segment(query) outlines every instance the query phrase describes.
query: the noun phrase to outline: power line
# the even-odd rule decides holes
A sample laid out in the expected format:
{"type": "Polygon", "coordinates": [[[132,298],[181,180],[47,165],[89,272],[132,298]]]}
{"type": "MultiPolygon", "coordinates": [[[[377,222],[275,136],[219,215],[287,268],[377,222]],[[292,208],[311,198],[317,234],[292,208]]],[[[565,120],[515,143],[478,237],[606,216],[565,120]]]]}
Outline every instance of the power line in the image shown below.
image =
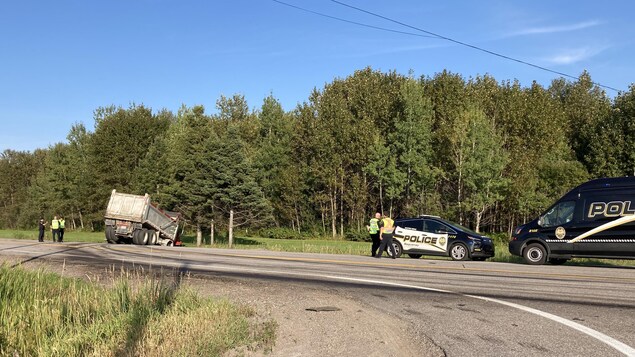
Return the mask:
{"type": "MultiPolygon", "coordinates": [[[[525,61],[512,57],[461,41],[413,26],[397,20],[336,0],[330,0],[339,5],[374,16],[379,18],[430,35],[426,37],[438,38],[444,40],[479,51],[484,52],[490,55],[498,57],[515,62],[564,77],[578,80],[578,77],[525,61]]],[[[413,35],[412,33],[392,30],[368,25],[342,19],[308,10],[276,0],[271,0],[284,5],[285,5],[304,11],[346,22],[367,27],[375,28],[392,32],[403,33],[413,35]]],[[[599,87],[609,89],[619,93],[620,90],[597,82],[590,82],[599,87]]]]}
{"type": "Polygon", "coordinates": [[[415,33],[396,30],[371,25],[353,21],[341,18],[318,12],[304,8],[278,0],[272,0],[272,1],[292,8],[320,16],[344,22],[356,25],[374,29],[390,32],[409,35],[413,36],[429,38],[438,38],[438,36],[423,35],[421,34],[415,33]]]}
{"type": "MultiPolygon", "coordinates": [[[[577,77],[525,61],[505,55],[489,50],[457,40],[429,31],[396,20],[376,13],[335,0],[331,0],[331,1],[340,5],[346,7],[383,19],[417,31],[425,33],[435,37],[467,47],[495,56],[529,66],[558,75],[576,80],[579,78],[577,77]]],[[[618,92],[621,92],[618,89],[595,82],[591,83],[595,85],[618,92]]]]}

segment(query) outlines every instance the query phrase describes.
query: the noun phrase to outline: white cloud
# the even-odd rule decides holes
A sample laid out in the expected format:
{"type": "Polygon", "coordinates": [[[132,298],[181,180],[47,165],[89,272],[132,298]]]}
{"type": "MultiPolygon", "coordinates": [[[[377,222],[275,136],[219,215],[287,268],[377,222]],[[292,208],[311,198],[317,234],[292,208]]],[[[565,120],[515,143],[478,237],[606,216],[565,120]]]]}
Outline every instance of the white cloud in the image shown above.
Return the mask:
{"type": "Polygon", "coordinates": [[[553,64],[566,65],[576,63],[590,58],[606,50],[606,47],[602,48],[595,48],[583,47],[585,48],[580,48],[564,50],[556,54],[545,59],[547,61],[553,64]]]}
{"type": "Polygon", "coordinates": [[[508,34],[507,37],[522,36],[528,35],[545,34],[576,31],[596,26],[601,24],[601,22],[594,20],[590,21],[582,22],[574,24],[555,26],[535,27],[523,29],[519,31],[508,34]]]}

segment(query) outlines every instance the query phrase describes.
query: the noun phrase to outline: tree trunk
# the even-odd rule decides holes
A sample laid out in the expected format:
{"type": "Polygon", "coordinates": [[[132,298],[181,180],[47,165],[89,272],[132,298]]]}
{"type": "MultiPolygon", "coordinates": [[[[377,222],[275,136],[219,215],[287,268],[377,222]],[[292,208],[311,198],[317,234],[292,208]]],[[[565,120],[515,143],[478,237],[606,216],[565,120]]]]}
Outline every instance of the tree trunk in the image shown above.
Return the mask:
{"type": "Polygon", "coordinates": [[[229,248],[232,248],[233,244],[233,225],[234,211],[232,210],[230,210],[228,234],[228,238],[229,248]]]}
{"type": "Polygon", "coordinates": [[[336,223],[336,214],[337,206],[336,197],[334,197],[335,193],[334,191],[331,191],[330,199],[331,205],[331,222],[332,238],[335,238],[337,234],[336,223]]]}
{"type": "Polygon", "coordinates": [[[196,240],[197,247],[200,247],[202,244],[202,228],[200,224],[201,223],[197,223],[196,240]]]}
{"type": "Polygon", "coordinates": [[[210,227],[210,245],[213,245],[214,243],[214,220],[211,220],[210,227]]]}
{"type": "Polygon", "coordinates": [[[321,203],[320,202],[321,214],[322,224],[323,232],[323,236],[326,236],[326,231],[325,214],[325,209],[323,204],[321,203]]]}
{"type": "Polygon", "coordinates": [[[380,182],[380,190],[379,194],[380,198],[380,210],[382,215],[384,214],[383,197],[383,185],[381,181],[380,182]]]}
{"type": "Polygon", "coordinates": [[[342,169],[340,185],[341,183],[340,190],[340,236],[344,238],[344,201],[343,203],[344,197],[344,174],[342,169]]]}
{"type": "Polygon", "coordinates": [[[301,230],[300,219],[299,210],[297,204],[297,202],[294,202],[294,206],[296,219],[297,223],[298,233],[301,234],[301,230]]]}
{"type": "Polygon", "coordinates": [[[84,224],[82,214],[80,209],[78,212],[79,215],[80,225],[83,231],[84,227],[84,224]]]}
{"type": "Polygon", "coordinates": [[[480,233],[480,224],[482,216],[482,212],[478,211],[475,214],[475,220],[476,218],[475,227],[475,231],[478,233],[480,233]]]}

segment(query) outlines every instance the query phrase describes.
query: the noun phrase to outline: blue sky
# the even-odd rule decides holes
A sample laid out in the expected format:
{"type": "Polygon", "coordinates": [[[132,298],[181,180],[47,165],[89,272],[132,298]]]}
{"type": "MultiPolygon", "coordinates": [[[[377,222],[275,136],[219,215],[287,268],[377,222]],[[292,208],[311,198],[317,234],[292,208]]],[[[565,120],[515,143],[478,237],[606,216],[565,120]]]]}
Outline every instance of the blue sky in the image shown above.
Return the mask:
{"type": "MultiPolygon", "coordinates": [[[[182,105],[204,105],[208,113],[215,113],[215,102],[222,95],[243,94],[252,108],[260,107],[264,98],[272,93],[288,111],[307,99],[312,89],[368,66],[378,70],[431,76],[445,69],[470,77],[481,74],[491,74],[498,80],[517,79],[526,87],[534,80],[547,86],[557,75],[499,58],[442,40],[378,30],[311,14],[268,0],[108,0],[2,0],[0,8],[0,149],[33,150],[64,141],[73,123],[82,122],[92,131],[94,108],[111,105],[128,107],[130,103],[144,104],[156,110],[166,108],[175,111],[182,105]]],[[[342,0],[347,3],[422,29],[578,77],[585,68],[596,82],[623,90],[635,81],[635,28],[632,24],[635,2],[631,0],[604,1],[488,1],[342,0]]],[[[408,32],[415,31],[326,0],[282,0],[290,4],[332,16],[379,27],[408,32]]]]}

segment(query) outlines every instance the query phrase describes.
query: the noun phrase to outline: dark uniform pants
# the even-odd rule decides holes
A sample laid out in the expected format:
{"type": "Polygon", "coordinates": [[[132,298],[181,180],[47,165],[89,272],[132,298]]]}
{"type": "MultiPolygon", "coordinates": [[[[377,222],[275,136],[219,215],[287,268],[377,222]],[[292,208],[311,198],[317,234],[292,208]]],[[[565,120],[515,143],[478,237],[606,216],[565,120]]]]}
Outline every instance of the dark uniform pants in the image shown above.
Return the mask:
{"type": "Polygon", "coordinates": [[[382,257],[383,252],[387,247],[389,251],[389,255],[394,259],[396,259],[396,254],[395,249],[392,243],[393,238],[393,234],[391,233],[384,233],[382,236],[381,243],[379,249],[378,255],[375,256],[378,258],[382,257]]]}
{"type": "Polygon", "coordinates": [[[381,241],[379,237],[380,233],[378,232],[379,233],[370,234],[370,235],[372,242],[371,254],[373,257],[376,256],[377,251],[380,245],[381,241]]]}
{"type": "Polygon", "coordinates": [[[64,234],[65,229],[64,228],[60,228],[59,231],[59,242],[63,242],[64,234]]]}
{"type": "Polygon", "coordinates": [[[39,231],[38,240],[39,242],[43,242],[44,240],[44,235],[45,231],[42,229],[40,230],[39,231]]]}
{"type": "Polygon", "coordinates": [[[52,229],[52,241],[55,242],[58,240],[59,236],[59,229],[52,229]]]}

